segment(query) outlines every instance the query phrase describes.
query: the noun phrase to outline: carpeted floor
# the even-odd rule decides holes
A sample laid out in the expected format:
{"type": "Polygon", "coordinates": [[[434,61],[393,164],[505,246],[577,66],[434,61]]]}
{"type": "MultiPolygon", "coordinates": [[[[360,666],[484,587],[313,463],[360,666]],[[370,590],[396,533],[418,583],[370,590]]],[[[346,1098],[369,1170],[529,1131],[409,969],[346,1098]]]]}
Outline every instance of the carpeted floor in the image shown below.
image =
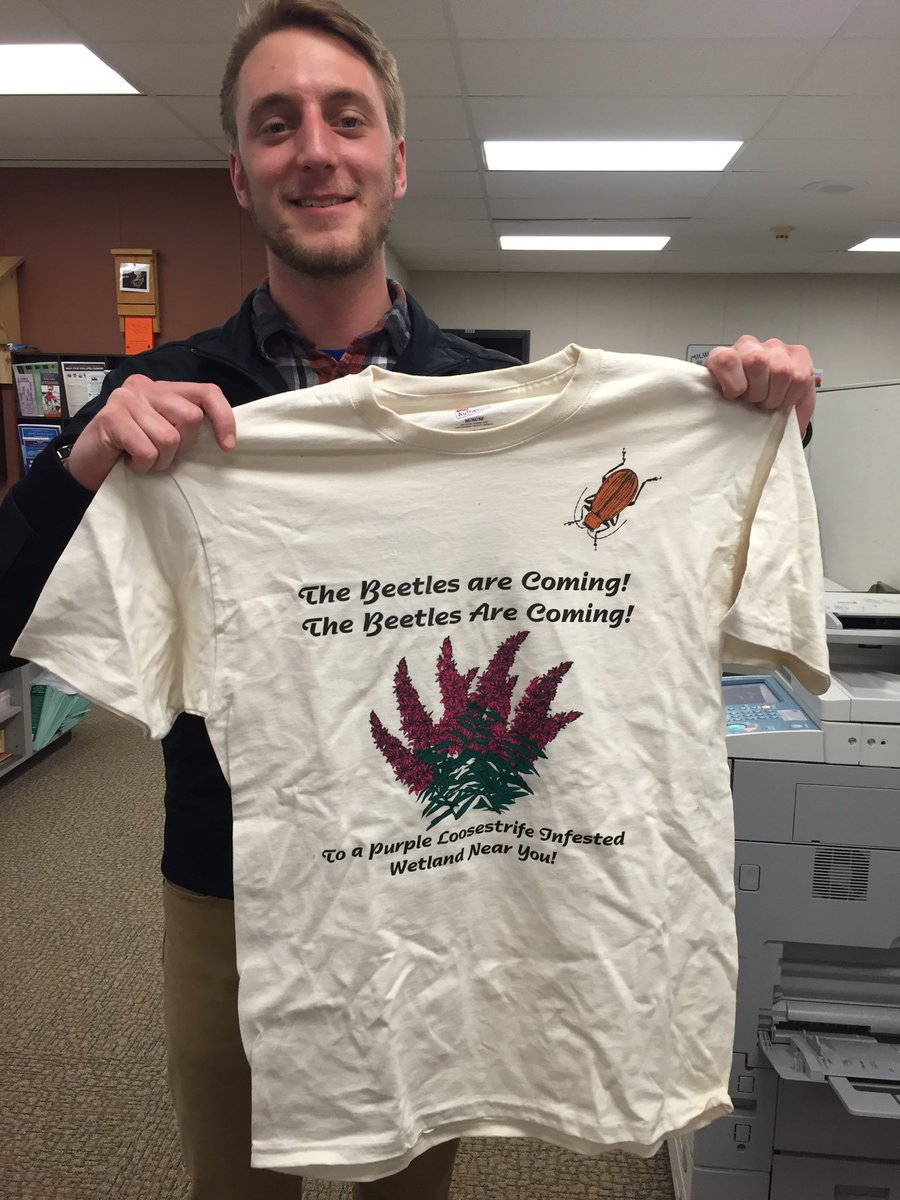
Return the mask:
{"type": "MultiPolygon", "coordinates": [[[[159,955],[161,936],[158,863],[162,828],[160,755],[136,727],[97,709],[74,733],[71,743],[0,785],[0,1196],[4,1200],[184,1200],[188,1192],[166,1089],[162,1036],[159,955]]],[[[458,1158],[451,1200],[674,1200],[665,1151],[645,1162],[618,1155],[589,1160],[529,1141],[466,1140],[458,1158]]],[[[349,1200],[349,1188],[309,1180],[305,1200],[349,1200]]]]}

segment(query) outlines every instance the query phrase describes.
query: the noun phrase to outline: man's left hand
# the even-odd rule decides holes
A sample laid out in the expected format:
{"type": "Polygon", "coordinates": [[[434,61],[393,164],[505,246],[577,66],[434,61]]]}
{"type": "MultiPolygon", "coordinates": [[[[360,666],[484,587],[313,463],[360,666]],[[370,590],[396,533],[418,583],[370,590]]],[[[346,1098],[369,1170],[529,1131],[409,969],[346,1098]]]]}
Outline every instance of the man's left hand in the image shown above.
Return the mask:
{"type": "Polygon", "coordinates": [[[806,346],[786,344],[775,338],[762,343],[751,335],[744,334],[730,347],[717,347],[710,352],[706,364],[727,399],[743,399],[768,410],[795,407],[801,433],[805,433],[813,412],[816,398],[813,363],[806,346]]]}

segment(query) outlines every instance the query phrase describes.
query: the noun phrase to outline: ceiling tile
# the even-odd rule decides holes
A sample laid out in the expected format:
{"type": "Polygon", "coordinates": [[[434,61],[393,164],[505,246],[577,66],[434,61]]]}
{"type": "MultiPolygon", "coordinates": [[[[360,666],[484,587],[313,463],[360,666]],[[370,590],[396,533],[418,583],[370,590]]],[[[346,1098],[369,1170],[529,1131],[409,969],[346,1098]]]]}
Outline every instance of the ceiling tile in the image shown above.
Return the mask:
{"type": "Polygon", "coordinates": [[[461,99],[450,97],[445,98],[419,98],[408,106],[406,126],[408,137],[413,140],[446,139],[469,139],[469,130],[465,107],[461,99]]]}
{"type": "Polygon", "coordinates": [[[219,112],[219,103],[217,98],[209,97],[189,97],[167,96],[160,102],[162,106],[171,111],[202,136],[218,139],[224,138],[219,112]]]}
{"type": "Polygon", "coordinates": [[[407,138],[407,163],[409,168],[424,171],[477,171],[481,165],[480,157],[468,139],[448,140],[421,140],[411,141],[407,138]]]}
{"type": "Polygon", "coordinates": [[[6,44],[27,44],[39,42],[62,44],[81,41],[79,34],[65,19],[56,15],[44,4],[36,0],[2,0],[0,11],[2,15],[2,42],[6,44]]]}
{"type": "MultiPolygon", "coordinates": [[[[868,231],[873,236],[896,236],[900,237],[900,214],[895,210],[894,214],[889,218],[885,218],[879,221],[873,221],[868,223],[868,231]]],[[[898,269],[900,269],[900,260],[898,260],[898,269]]]]}
{"type": "Polygon", "coordinates": [[[652,269],[653,261],[659,257],[659,252],[562,252],[502,251],[501,256],[501,270],[515,272],[593,273],[646,272],[652,269]]]}
{"type": "Polygon", "coordinates": [[[620,212],[616,218],[599,222],[580,220],[566,220],[548,219],[528,221],[500,220],[494,219],[494,226],[498,235],[533,236],[581,236],[672,235],[679,226],[692,226],[690,219],[678,221],[672,218],[657,217],[636,222],[627,212],[620,212]]]}
{"type": "Polygon", "coordinates": [[[558,196],[569,199],[595,196],[604,197],[626,197],[635,196],[657,198],[661,195],[684,198],[705,197],[720,181],[720,173],[704,172],[560,172],[556,173],[491,171],[485,174],[487,194],[494,198],[552,198],[558,196]]]}
{"type": "Polygon", "coordinates": [[[414,167],[409,176],[408,194],[412,196],[427,197],[479,197],[483,195],[481,177],[477,172],[437,171],[419,171],[414,167]]]}
{"type": "Polygon", "coordinates": [[[456,96],[461,94],[460,83],[449,41],[397,41],[392,43],[390,48],[397,58],[401,82],[407,97],[456,96]]]}
{"type": "Polygon", "coordinates": [[[497,248],[497,242],[489,220],[422,220],[412,217],[407,219],[398,207],[391,235],[392,244],[402,253],[407,249],[456,249],[493,250],[497,248]]]}
{"type": "Polygon", "coordinates": [[[464,83],[474,96],[555,96],[562,92],[570,96],[706,96],[775,95],[788,93],[811,64],[824,43],[813,39],[712,41],[660,40],[460,42],[464,83]]]}
{"type": "MultiPolygon", "coordinates": [[[[229,40],[237,27],[243,0],[191,0],[190,5],[178,0],[158,0],[154,3],[113,3],[109,0],[49,0],[48,4],[32,6],[53,9],[83,36],[94,39],[193,42],[229,40]]],[[[354,0],[353,11],[372,26],[387,44],[394,39],[433,39],[447,37],[447,26],[440,0],[419,0],[401,5],[388,0],[354,0]]],[[[4,5],[11,2],[25,4],[25,0],[4,0],[4,5]]]]}
{"type": "Polygon", "coordinates": [[[830,195],[793,188],[776,188],[777,175],[769,193],[752,192],[744,196],[733,190],[721,195],[716,193],[697,203],[694,216],[704,219],[732,219],[767,228],[776,224],[794,224],[799,227],[838,228],[851,221],[871,222],[890,219],[897,212],[896,191],[892,186],[889,195],[878,197],[863,191],[840,195],[830,195]]]}
{"type": "Polygon", "coordinates": [[[799,95],[894,96],[900,95],[900,39],[837,39],[825,48],[807,72],[795,90],[799,95]]]}
{"type": "Polygon", "coordinates": [[[497,272],[500,267],[500,251],[414,250],[406,253],[405,260],[408,269],[413,270],[461,271],[470,272],[497,272]]]}
{"type": "Polygon", "coordinates": [[[694,219],[683,229],[675,229],[665,253],[698,252],[721,253],[740,252],[749,255],[780,255],[785,258],[803,254],[832,252],[847,249],[847,236],[830,229],[800,227],[785,241],[777,241],[770,229],[763,226],[755,227],[739,220],[719,219],[694,219]]]}
{"type": "Polygon", "coordinates": [[[852,12],[859,0],[744,0],[740,4],[686,0],[602,0],[566,0],[555,4],[523,3],[519,0],[494,0],[489,5],[482,0],[451,0],[451,11],[458,36],[465,39],[548,38],[682,38],[698,39],[721,38],[758,38],[761,29],[772,37],[832,37],[852,12]]]}
{"type": "Polygon", "coordinates": [[[237,25],[238,14],[242,6],[241,0],[166,0],[156,0],[152,3],[123,3],[112,0],[45,0],[46,6],[65,18],[84,38],[93,41],[128,41],[132,40],[165,41],[180,43],[229,40],[237,25]]]}
{"type": "Polygon", "coordinates": [[[745,140],[757,134],[780,104],[778,96],[718,97],[713,105],[707,97],[690,96],[660,97],[632,96],[610,96],[581,98],[529,97],[473,97],[471,107],[476,133],[481,140],[496,138],[527,139],[591,139],[716,138],[745,140]]]}
{"type": "Polygon", "coordinates": [[[441,0],[379,0],[352,0],[351,7],[353,12],[373,27],[382,39],[389,43],[394,39],[430,39],[448,37],[448,31],[444,8],[441,0]]]}
{"type": "Polygon", "coordinates": [[[658,218],[687,218],[703,200],[675,198],[661,195],[653,197],[645,196],[602,197],[598,196],[577,198],[557,195],[551,199],[521,198],[491,198],[490,211],[495,221],[541,221],[551,216],[555,220],[592,220],[598,222],[622,218],[625,214],[634,221],[658,218]]]}
{"type": "Polygon", "coordinates": [[[446,221],[455,219],[464,221],[479,220],[486,221],[490,219],[485,200],[481,197],[473,198],[430,198],[412,195],[406,195],[396,210],[399,220],[411,219],[429,221],[446,221]]]}
{"type": "Polygon", "coordinates": [[[805,272],[811,269],[816,255],[796,255],[788,257],[775,253],[765,255],[755,254],[748,256],[739,252],[729,251],[718,253],[689,251],[678,253],[666,251],[660,254],[653,267],[655,273],[694,273],[698,272],[740,274],[805,272]]]}
{"type": "Polygon", "coordinates": [[[840,31],[839,37],[861,38],[876,37],[900,38],[900,6],[896,0],[861,0],[840,31]]]}
{"type": "Polygon", "coordinates": [[[857,139],[885,138],[900,132],[900,93],[896,96],[797,96],[786,98],[772,117],[759,132],[766,139],[781,138],[810,139],[824,138],[857,139]]]}
{"type": "Polygon", "coordinates": [[[131,96],[0,96],[0,129],[19,137],[105,137],[140,138],[179,137],[188,132],[175,115],[168,112],[152,98],[131,96]]]}
{"type": "MultiPolygon", "coordinates": [[[[900,188],[900,171],[887,171],[867,179],[857,173],[845,172],[830,172],[826,175],[819,175],[812,171],[781,171],[768,172],[731,172],[722,176],[710,194],[710,200],[736,198],[788,199],[797,198],[816,200],[822,196],[815,185],[824,180],[835,182],[847,182],[859,191],[861,200],[892,198],[895,202],[900,188]]],[[[848,193],[830,196],[835,205],[845,202],[848,193]]]]}
{"type": "Polygon", "coordinates": [[[194,43],[186,53],[173,53],[170,42],[98,42],[93,46],[99,56],[145,94],[183,96],[218,96],[228,48],[226,43],[219,42],[194,43]]]}
{"type": "Polygon", "coordinates": [[[865,174],[900,170],[900,141],[885,141],[846,139],[765,139],[759,138],[746,145],[734,161],[729,173],[749,171],[805,170],[817,173],[817,178],[826,178],[831,170],[855,171],[865,174]]]}

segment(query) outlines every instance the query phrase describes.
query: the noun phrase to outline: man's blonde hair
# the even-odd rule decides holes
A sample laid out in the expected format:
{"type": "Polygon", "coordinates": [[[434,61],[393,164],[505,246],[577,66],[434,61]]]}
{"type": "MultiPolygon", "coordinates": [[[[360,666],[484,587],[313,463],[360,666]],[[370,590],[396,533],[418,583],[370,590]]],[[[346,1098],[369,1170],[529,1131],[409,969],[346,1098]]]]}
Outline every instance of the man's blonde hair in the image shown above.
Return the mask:
{"type": "Polygon", "coordinates": [[[239,73],[248,55],[264,37],[284,29],[298,28],[320,31],[343,40],[366,61],[376,75],[383,95],[389,128],[395,143],[405,135],[405,102],[395,59],[371,27],[335,0],[251,0],[245,7],[227,61],[220,92],[220,111],[223,128],[233,149],[237,146],[236,97],[239,73]]]}

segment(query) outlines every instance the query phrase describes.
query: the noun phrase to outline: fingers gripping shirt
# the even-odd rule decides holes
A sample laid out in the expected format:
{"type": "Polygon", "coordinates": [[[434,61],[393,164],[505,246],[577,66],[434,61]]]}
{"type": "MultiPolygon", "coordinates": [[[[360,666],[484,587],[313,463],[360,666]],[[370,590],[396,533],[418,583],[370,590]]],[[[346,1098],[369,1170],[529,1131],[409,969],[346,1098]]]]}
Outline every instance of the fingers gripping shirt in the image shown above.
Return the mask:
{"type": "Polygon", "coordinates": [[[182,706],[203,715],[232,791],[241,1029],[252,1072],[254,1165],[314,1176],[363,1179],[393,1174],[430,1145],[463,1134],[538,1136],[589,1154],[615,1146],[650,1155],[668,1133],[694,1128],[728,1111],[736,967],[732,888],[733,826],[719,682],[722,657],[762,667],[786,663],[816,692],[828,685],[814,504],[794,418],[723,401],[703,370],[670,360],[571,348],[538,363],[456,379],[417,379],[374,369],[319,387],[272,397],[238,409],[238,448],[224,457],[206,432],[168,477],[111,476],[60,563],[17,649],[161,735],[182,706]]]}

